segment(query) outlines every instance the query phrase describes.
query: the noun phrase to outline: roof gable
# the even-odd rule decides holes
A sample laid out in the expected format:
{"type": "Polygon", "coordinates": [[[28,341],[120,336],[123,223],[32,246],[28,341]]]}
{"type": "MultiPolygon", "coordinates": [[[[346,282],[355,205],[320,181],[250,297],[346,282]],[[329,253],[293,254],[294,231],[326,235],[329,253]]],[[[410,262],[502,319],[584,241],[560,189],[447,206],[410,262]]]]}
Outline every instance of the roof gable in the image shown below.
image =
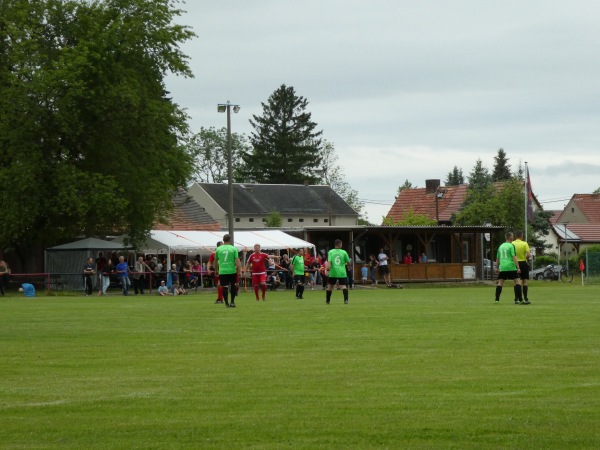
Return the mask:
{"type": "Polygon", "coordinates": [[[574,194],[572,200],[575,204],[586,217],[589,223],[600,224],[600,194],[574,194]]]}
{"type": "Polygon", "coordinates": [[[173,210],[170,215],[166,218],[167,223],[155,223],[154,229],[159,230],[176,230],[199,231],[218,231],[222,227],[208,213],[183,190],[179,190],[173,197],[173,210]]]}
{"type": "Polygon", "coordinates": [[[416,214],[424,215],[433,220],[438,220],[442,222],[448,222],[453,214],[459,211],[462,204],[466,197],[468,185],[464,184],[456,186],[445,186],[441,187],[435,192],[427,192],[427,188],[419,188],[403,189],[399,194],[394,204],[388,213],[387,217],[395,221],[401,220],[407,211],[412,210],[416,214]]]}

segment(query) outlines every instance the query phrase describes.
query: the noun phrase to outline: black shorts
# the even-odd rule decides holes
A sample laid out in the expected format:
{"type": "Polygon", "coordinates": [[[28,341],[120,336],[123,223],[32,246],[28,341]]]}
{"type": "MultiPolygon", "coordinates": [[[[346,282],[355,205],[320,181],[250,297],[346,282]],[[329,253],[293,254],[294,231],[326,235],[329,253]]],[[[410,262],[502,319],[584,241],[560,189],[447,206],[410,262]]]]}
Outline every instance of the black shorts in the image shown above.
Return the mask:
{"type": "Polygon", "coordinates": [[[519,279],[519,275],[517,271],[515,270],[513,271],[500,271],[498,277],[498,279],[508,280],[512,280],[519,279]]]}
{"type": "Polygon", "coordinates": [[[294,279],[297,284],[304,284],[305,282],[305,275],[294,275],[294,279]]]}
{"type": "Polygon", "coordinates": [[[342,278],[338,277],[329,277],[327,281],[327,283],[331,285],[335,285],[338,281],[340,285],[346,285],[347,283],[348,278],[346,277],[342,278]]]}
{"type": "Polygon", "coordinates": [[[389,265],[379,265],[380,273],[384,275],[387,275],[389,272],[389,265]]]}
{"type": "Polygon", "coordinates": [[[234,286],[237,282],[237,273],[232,273],[234,274],[220,274],[219,277],[219,284],[222,286],[234,286]]]}
{"type": "Polygon", "coordinates": [[[526,280],[530,279],[529,272],[529,266],[527,262],[528,261],[519,261],[520,275],[521,280],[526,280]]]}

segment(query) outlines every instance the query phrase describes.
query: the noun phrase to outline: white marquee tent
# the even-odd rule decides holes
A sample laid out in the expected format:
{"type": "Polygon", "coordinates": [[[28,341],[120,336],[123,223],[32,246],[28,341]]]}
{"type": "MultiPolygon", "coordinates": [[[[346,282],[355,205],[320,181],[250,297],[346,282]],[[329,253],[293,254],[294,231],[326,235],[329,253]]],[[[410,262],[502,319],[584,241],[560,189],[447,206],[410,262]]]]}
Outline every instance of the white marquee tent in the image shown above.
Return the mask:
{"type": "MultiPolygon", "coordinates": [[[[204,231],[152,230],[141,251],[148,253],[207,253],[214,251],[217,242],[221,241],[225,232],[204,231]]],[[[262,229],[253,231],[234,231],[234,246],[241,251],[252,251],[255,244],[260,244],[263,250],[278,250],[302,248],[314,248],[314,244],[292,236],[280,230],[266,230],[262,229]]],[[[126,236],[117,237],[114,242],[123,242],[126,236]]]]}

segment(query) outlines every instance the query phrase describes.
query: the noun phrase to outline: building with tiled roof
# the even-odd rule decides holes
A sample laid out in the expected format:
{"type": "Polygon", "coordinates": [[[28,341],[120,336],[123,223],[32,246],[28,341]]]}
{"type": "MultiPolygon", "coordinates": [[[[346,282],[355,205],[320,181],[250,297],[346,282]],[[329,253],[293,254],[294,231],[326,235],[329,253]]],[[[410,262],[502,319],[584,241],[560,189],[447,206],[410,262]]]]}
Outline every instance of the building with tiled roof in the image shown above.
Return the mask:
{"type": "MultiPolygon", "coordinates": [[[[264,228],[264,222],[275,210],[282,216],[282,226],[286,228],[301,228],[307,226],[350,226],[358,224],[358,213],[348,205],[349,204],[327,185],[248,184],[234,183],[233,208],[236,228],[244,229],[259,228],[264,228]]],[[[228,228],[227,216],[228,206],[228,185],[223,183],[195,183],[189,188],[188,193],[196,202],[204,207],[209,215],[224,229],[228,228]]]]}
{"type": "Polygon", "coordinates": [[[189,195],[184,190],[180,190],[173,196],[173,210],[169,215],[160,222],[156,222],[153,229],[160,230],[204,231],[217,231],[221,230],[221,225],[207,213],[205,208],[200,205],[189,195]]]}
{"type": "Polygon", "coordinates": [[[600,194],[574,194],[558,218],[553,224],[553,229],[558,238],[558,246],[560,250],[561,257],[569,257],[576,253],[578,253],[587,246],[600,244],[600,194]]]}
{"type": "Polygon", "coordinates": [[[440,224],[450,224],[452,215],[460,210],[461,206],[466,198],[468,186],[467,184],[455,186],[440,186],[440,180],[426,180],[426,188],[416,188],[404,189],[400,192],[386,217],[394,221],[400,221],[409,210],[415,214],[427,216],[430,220],[435,220],[440,224]]]}
{"type": "Polygon", "coordinates": [[[585,223],[600,224],[600,194],[574,194],[571,199],[562,212],[560,217],[557,222],[565,223],[585,223]]]}

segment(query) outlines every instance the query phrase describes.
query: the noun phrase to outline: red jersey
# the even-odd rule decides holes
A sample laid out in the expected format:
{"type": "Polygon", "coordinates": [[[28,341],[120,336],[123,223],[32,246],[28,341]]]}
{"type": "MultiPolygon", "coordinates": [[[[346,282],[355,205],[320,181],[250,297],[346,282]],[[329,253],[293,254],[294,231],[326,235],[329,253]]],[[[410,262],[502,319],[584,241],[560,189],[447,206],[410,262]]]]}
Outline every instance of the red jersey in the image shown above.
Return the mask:
{"type": "Polygon", "coordinates": [[[268,262],[269,255],[262,253],[253,253],[248,257],[248,264],[252,264],[252,274],[261,274],[266,273],[266,266],[265,262],[268,262]]]}

